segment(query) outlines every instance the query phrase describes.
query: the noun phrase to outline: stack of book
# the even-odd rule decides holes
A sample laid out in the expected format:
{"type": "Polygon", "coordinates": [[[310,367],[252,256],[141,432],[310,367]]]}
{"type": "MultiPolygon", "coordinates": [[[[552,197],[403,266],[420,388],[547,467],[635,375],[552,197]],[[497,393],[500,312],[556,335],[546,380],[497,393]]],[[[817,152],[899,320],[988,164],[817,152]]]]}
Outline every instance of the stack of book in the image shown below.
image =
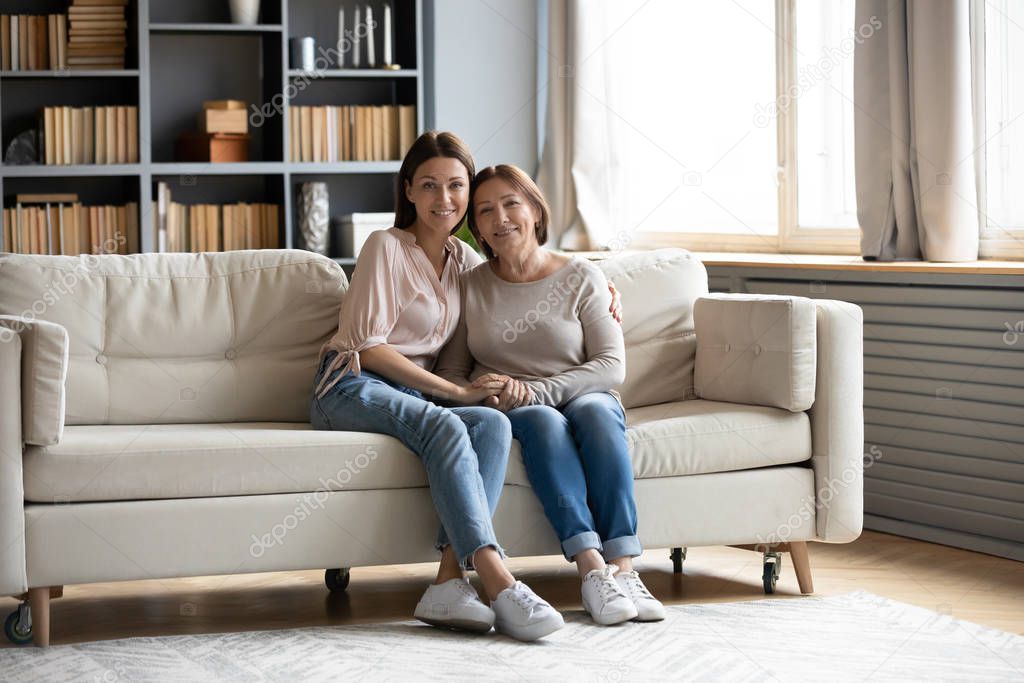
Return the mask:
{"type": "Polygon", "coordinates": [[[2,47],[1,68],[5,71],[46,70],[51,69],[55,70],[68,68],[67,41],[67,15],[61,14],[49,15],[0,15],[0,43],[2,47]]]}
{"type": "Polygon", "coordinates": [[[133,202],[121,205],[84,206],[75,194],[18,194],[15,207],[3,209],[3,230],[4,250],[16,253],[53,255],[104,254],[122,254],[139,253],[138,204],[133,202]]]}
{"type": "Polygon", "coordinates": [[[67,54],[67,66],[72,69],[123,69],[125,65],[126,34],[127,24],[125,16],[125,8],[128,0],[71,0],[68,15],[69,24],[67,54]]]}
{"type": "Polygon", "coordinates": [[[249,249],[279,249],[279,206],[275,204],[241,203],[230,205],[214,205],[210,204],[186,205],[172,201],[169,187],[164,183],[158,183],[157,198],[153,203],[153,211],[156,218],[154,226],[154,243],[158,252],[201,252],[249,249]]]}
{"type": "Polygon", "coordinates": [[[39,162],[45,164],[98,164],[137,163],[139,159],[138,138],[138,109],[134,106],[76,107],[46,107],[41,114],[39,139],[43,141],[39,162]]]}
{"type": "Polygon", "coordinates": [[[297,162],[371,161],[401,159],[416,138],[416,108],[412,105],[388,106],[354,106],[290,106],[289,132],[290,161],[297,162]]]}

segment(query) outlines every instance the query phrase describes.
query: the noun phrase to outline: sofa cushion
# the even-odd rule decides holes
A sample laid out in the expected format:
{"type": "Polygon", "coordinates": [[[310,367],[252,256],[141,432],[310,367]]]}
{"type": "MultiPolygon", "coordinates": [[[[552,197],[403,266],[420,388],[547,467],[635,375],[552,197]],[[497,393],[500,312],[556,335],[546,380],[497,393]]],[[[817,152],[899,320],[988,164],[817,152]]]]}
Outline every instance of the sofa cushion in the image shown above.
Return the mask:
{"type": "Polygon", "coordinates": [[[393,437],[373,433],[314,431],[308,423],[222,423],[214,424],[131,426],[127,425],[68,426],[60,445],[27,448],[24,457],[25,498],[31,502],[52,503],[140,499],[206,497],[336,490],[386,489],[427,486],[426,477],[418,458],[393,437]]]}
{"type": "Polygon", "coordinates": [[[282,421],[306,422],[319,347],[337,330],[340,305],[347,281],[341,269],[329,258],[301,250],[257,250],[194,254],[178,253],[91,256],[41,256],[6,254],[0,256],[0,314],[19,315],[32,310],[38,318],[63,325],[69,336],[66,425],[282,421]]]}
{"type": "MultiPolygon", "coordinates": [[[[808,461],[811,456],[810,421],[805,413],[794,413],[776,408],[698,400],[686,400],[626,410],[627,434],[635,479],[643,479],[741,470],[808,461]]],[[[523,486],[530,485],[515,441],[505,482],[523,486]]]]}
{"type": "Polygon", "coordinates": [[[21,337],[21,375],[20,408],[22,419],[22,441],[27,444],[48,445],[58,443],[63,432],[65,419],[65,387],[68,365],[68,333],[62,326],[49,322],[35,319],[31,311],[25,311],[29,314],[23,317],[0,315],[0,343],[7,343],[15,336],[21,337]]]}
{"type": "MultiPolygon", "coordinates": [[[[315,431],[306,423],[227,423],[213,424],[129,426],[109,425],[67,427],[60,445],[27,448],[24,457],[25,499],[40,503],[200,497],[426,487],[426,475],[418,458],[393,437],[371,433],[315,431]]],[[[632,454],[635,478],[641,479],[747,469],[807,460],[810,456],[810,431],[807,415],[774,408],[689,400],[629,410],[627,438],[632,454]]],[[[508,484],[529,486],[518,442],[513,441],[506,478],[508,484]]]]}
{"type": "Polygon", "coordinates": [[[795,412],[808,410],[814,401],[816,364],[816,309],[814,301],[805,297],[753,294],[718,294],[698,298],[695,304],[694,313],[697,332],[697,345],[695,367],[695,393],[705,399],[779,407],[795,412]]]}
{"type": "Polygon", "coordinates": [[[696,341],[694,333],[693,305],[697,298],[708,293],[705,266],[690,253],[679,249],[661,249],[608,258],[598,264],[608,279],[613,282],[621,295],[627,372],[626,380],[618,389],[625,408],[693,398],[693,376],[696,341]]]}

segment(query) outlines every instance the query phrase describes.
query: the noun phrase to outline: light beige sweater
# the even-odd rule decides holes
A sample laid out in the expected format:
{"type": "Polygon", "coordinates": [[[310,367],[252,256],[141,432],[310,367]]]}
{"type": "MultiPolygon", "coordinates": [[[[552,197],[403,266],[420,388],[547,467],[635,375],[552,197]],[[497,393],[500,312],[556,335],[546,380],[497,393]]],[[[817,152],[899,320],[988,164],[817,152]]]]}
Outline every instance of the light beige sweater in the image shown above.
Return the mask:
{"type": "Polygon", "coordinates": [[[611,390],[623,382],[625,373],[625,354],[622,330],[609,311],[611,300],[606,277],[595,264],[575,256],[562,268],[542,280],[526,283],[510,283],[497,276],[489,262],[483,263],[462,275],[462,311],[454,336],[441,351],[434,372],[454,382],[470,380],[489,372],[497,372],[524,381],[532,390],[535,403],[558,407],[583,394],[611,390]]]}

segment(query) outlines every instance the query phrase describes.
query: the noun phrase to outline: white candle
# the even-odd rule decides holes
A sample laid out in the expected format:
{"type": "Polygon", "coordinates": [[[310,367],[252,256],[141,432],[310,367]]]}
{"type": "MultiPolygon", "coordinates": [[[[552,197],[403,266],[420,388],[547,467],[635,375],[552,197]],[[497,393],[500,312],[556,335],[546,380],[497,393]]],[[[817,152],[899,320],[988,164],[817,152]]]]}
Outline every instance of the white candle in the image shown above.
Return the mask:
{"type": "Polygon", "coordinates": [[[339,7],[338,14],[338,35],[336,44],[337,56],[337,68],[344,68],[344,46],[345,42],[344,37],[345,28],[344,17],[344,9],[339,7]]]}
{"type": "Polygon", "coordinates": [[[374,26],[372,7],[367,4],[366,11],[367,41],[367,67],[375,67],[374,26]]]}
{"type": "Polygon", "coordinates": [[[392,12],[390,3],[385,3],[383,11],[384,32],[383,43],[383,61],[385,66],[389,66],[393,64],[392,45],[392,29],[391,25],[392,19],[392,12]]]}
{"type": "Polygon", "coordinates": [[[358,68],[360,65],[360,59],[361,25],[360,21],[361,17],[361,8],[357,5],[355,9],[354,25],[352,42],[353,58],[353,67],[358,68]]]}

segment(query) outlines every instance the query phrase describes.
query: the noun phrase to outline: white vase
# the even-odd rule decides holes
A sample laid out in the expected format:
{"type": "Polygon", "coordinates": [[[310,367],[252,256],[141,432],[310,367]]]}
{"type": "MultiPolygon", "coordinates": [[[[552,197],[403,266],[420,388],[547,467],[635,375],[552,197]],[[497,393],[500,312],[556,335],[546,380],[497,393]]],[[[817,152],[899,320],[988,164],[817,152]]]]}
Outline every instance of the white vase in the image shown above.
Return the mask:
{"type": "Polygon", "coordinates": [[[247,25],[254,25],[258,22],[259,4],[259,0],[229,0],[232,22],[236,24],[247,25]]]}
{"type": "Polygon", "coordinates": [[[326,255],[328,251],[329,223],[329,196],[326,183],[320,182],[307,182],[301,184],[299,193],[298,212],[299,225],[306,249],[326,255]]]}

